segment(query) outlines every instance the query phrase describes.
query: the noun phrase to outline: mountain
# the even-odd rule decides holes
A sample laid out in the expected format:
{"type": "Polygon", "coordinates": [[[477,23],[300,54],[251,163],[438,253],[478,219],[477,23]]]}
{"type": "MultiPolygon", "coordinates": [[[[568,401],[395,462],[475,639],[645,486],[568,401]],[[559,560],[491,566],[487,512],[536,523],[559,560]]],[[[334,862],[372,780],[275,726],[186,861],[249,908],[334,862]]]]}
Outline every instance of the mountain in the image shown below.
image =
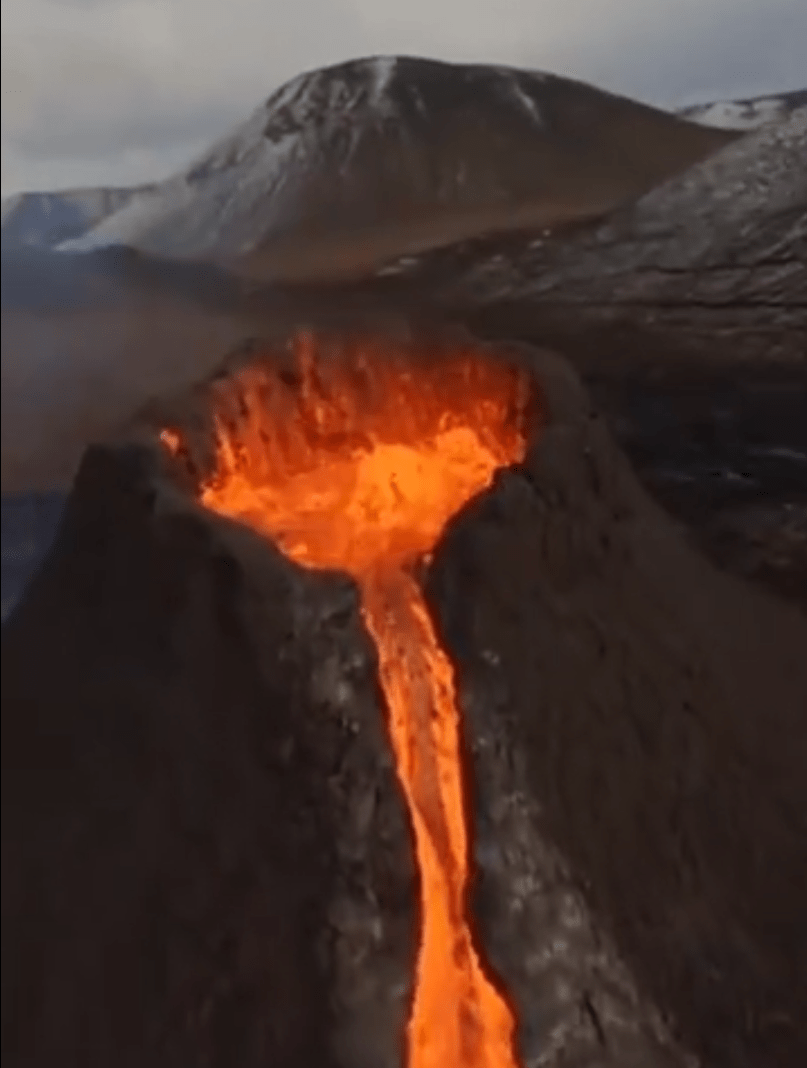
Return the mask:
{"type": "Polygon", "coordinates": [[[773,96],[754,97],[735,100],[723,100],[695,104],[679,109],[677,113],[688,120],[708,126],[733,130],[749,130],[754,129],[768,122],[786,118],[798,108],[807,105],[807,88],[773,96]]]}
{"type": "MultiPolygon", "coordinates": [[[[620,99],[568,80],[530,71],[487,66],[464,66],[405,58],[379,58],[352,62],[302,75],[282,87],[257,109],[252,118],[209,150],[186,171],[168,181],[125,188],[94,188],[16,194],[2,202],[2,249],[34,248],[85,247],[124,241],[163,251],[162,225],[180,224],[187,233],[170,236],[166,247],[200,240],[192,234],[211,220],[197,194],[227,203],[229,214],[238,216],[259,210],[258,204],[238,212],[231,203],[240,183],[281,206],[291,200],[295,220],[304,201],[311,200],[329,215],[321,189],[296,196],[288,187],[294,183],[317,184],[316,163],[344,168],[333,211],[358,210],[359,222],[383,223],[383,203],[374,209],[341,187],[363,169],[375,143],[394,172],[394,161],[404,156],[401,180],[419,169],[411,148],[427,127],[455,129],[460,140],[475,140],[468,113],[477,113],[477,129],[498,109],[506,124],[496,139],[514,137],[516,124],[521,126],[521,139],[534,140],[539,120],[557,116],[557,95],[567,94],[567,113],[553,129],[560,139],[565,125],[583,122],[581,113],[609,102],[612,108],[620,99]],[[406,151],[384,126],[397,121],[406,151]],[[272,127],[264,145],[263,132],[272,127]]],[[[770,96],[698,103],[677,109],[675,114],[688,122],[729,131],[748,130],[785,115],[807,102],[807,89],[770,96]]],[[[438,206],[468,207],[462,198],[472,192],[479,168],[486,172],[492,161],[472,152],[451,171],[449,158],[440,153],[434,161],[438,206]]],[[[529,182],[536,168],[528,158],[525,172],[503,177],[504,196],[512,191],[522,211],[533,215],[532,190],[545,193],[547,178],[534,185],[521,185],[522,176],[529,182]]],[[[496,201],[495,190],[489,190],[491,202],[483,204],[499,218],[508,206],[496,201]]],[[[406,225],[433,228],[433,219],[417,216],[406,225]]],[[[445,228],[467,234],[466,220],[459,218],[445,228]]],[[[274,240],[277,224],[267,204],[268,234],[274,240]]],[[[525,150],[505,145],[505,156],[522,159],[525,150]]],[[[634,104],[647,118],[660,112],[634,104]]],[[[592,140],[591,129],[580,128],[583,142],[592,140]]],[[[373,183],[372,175],[367,173],[361,189],[373,183]]],[[[635,144],[625,160],[636,156],[635,144]]]]}
{"type": "Polygon", "coordinates": [[[17,194],[2,201],[2,245],[4,250],[22,247],[52,248],[66,240],[81,236],[108,216],[124,207],[134,199],[147,193],[153,187],[146,185],[128,188],[94,188],[67,190],[60,192],[34,192],[17,194]]]}
{"type": "Polygon", "coordinates": [[[160,256],[226,260],[255,278],[308,278],[363,271],[397,253],[418,250],[492,229],[522,225],[545,226],[599,214],[643,192],[717,149],[734,135],[723,131],[709,130],[657,109],[555,75],[486,65],[464,65],[402,57],[357,60],[302,75],[280,88],[240,126],[182,173],[137,196],[64,248],[76,250],[123,243],[160,256]]]}

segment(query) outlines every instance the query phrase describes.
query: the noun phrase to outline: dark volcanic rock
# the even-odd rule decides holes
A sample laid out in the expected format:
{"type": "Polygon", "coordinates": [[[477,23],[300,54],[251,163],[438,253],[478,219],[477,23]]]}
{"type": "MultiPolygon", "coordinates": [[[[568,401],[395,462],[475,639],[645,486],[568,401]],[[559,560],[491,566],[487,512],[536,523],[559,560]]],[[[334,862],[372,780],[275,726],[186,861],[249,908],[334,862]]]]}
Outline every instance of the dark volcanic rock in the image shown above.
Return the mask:
{"type": "Polygon", "coordinates": [[[143,450],[92,450],[84,460],[55,549],[3,631],[3,1059],[16,1065],[249,1066],[399,1066],[414,954],[418,891],[407,821],[379,708],[374,652],[360,624],[354,588],[339,576],[305,575],[248,532],[211,521],[154,476],[143,450]]]}
{"type": "Polygon", "coordinates": [[[614,436],[627,453],[645,487],[679,521],[687,536],[721,567],[760,582],[807,610],[807,372],[796,367],[789,371],[756,367],[743,370],[726,367],[723,374],[698,374],[696,367],[687,375],[590,376],[589,387],[599,407],[608,417],[614,436]]]}
{"type": "Polygon", "coordinates": [[[807,623],[798,612],[715,570],[686,544],[665,515],[649,501],[568,371],[543,358],[540,368],[552,419],[522,467],[502,473],[495,487],[453,522],[436,554],[427,585],[430,599],[458,668],[474,789],[476,889],[481,938],[519,1006],[523,1027],[536,1031],[536,1045],[558,1042],[557,1064],[590,1063],[547,1005],[575,1003],[589,1027],[589,1057],[604,1065],[648,1064],[620,1043],[629,993],[618,971],[603,970],[603,944],[574,898],[574,887],[608,926],[638,984],[670,1016],[679,1035],[712,1066],[799,1066],[807,1061],[807,791],[803,780],[807,757],[807,623]],[[589,967],[565,968],[582,951],[589,967]],[[551,991],[544,1002],[533,997],[538,985],[551,991]],[[568,904],[558,895],[558,885],[568,887],[568,904]]]}

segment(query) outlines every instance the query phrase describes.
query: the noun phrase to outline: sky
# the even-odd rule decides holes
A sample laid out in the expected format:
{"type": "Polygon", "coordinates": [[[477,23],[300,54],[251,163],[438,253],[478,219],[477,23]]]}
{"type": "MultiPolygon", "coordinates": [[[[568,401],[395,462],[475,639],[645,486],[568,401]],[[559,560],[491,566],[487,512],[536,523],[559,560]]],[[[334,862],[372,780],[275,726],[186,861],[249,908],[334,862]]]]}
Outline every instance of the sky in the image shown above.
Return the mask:
{"type": "Polygon", "coordinates": [[[566,74],[665,107],[704,100],[753,95],[807,87],[807,0],[2,0],[2,192],[135,183],[167,177],[243,118],[280,84],[304,70],[365,55],[408,54],[448,60],[503,63],[566,74]]]}

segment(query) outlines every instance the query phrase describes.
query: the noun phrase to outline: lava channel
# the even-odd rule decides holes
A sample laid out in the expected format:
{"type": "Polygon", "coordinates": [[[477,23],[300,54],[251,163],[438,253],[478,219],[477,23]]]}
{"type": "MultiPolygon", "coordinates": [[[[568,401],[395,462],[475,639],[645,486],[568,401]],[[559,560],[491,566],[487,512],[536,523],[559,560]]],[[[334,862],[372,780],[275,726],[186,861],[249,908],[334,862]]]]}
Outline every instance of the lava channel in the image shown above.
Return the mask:
{"type": "Polygon", "coordinates": [[[242,521],[271,538],[294,561],[313,568],[339,569],[352,575],[360,588],[363,619],[377,646],[397,771],[410,809],[421,881],[422,927],[408,1035],[408,1068],[515,1068],[513,1013],[483,971],[465,916],[469,861],[461,773],[458,711],[452,665],[439,643],[412,565],[430,553],[450,517],[475,494],[488,486],[496,469],[522,459],[525,447],[524,416],[527,389],[522,375],[470,351],[422,363],[370,354],[354,358],[350,366],[313,362],[311,342],[302,344],[302,384],[293,390],[279,379],[260,381],[242,409],[251,414],[238,428],[216,420],[217,463],[214,475],[201,489],[201,501],[210,509],[242,521]]]}

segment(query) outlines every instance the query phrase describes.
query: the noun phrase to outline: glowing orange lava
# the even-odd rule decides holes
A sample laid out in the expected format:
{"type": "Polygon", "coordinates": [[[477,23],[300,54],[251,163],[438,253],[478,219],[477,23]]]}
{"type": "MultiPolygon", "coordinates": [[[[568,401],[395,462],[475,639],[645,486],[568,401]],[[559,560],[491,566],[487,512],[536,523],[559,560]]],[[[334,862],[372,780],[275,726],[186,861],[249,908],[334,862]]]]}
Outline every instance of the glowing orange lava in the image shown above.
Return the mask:
{"type": "MultiPolygon", "coordinates": [[[[411,811],[422,886],[422,934],[409,1029],[409,1068],[514,1068],[513,1019],[508,1006],[484,974],[465,919],[468,852],[462,790],[458,715],[452,667],[437,638],[421,591],[409,566],[431,550],[448,520],[472,496],[488,485],[495,470],[523,456],[525,382],[513,369],[491,363],[468,351],[417,363],[387,354],[364,353],[349,360],[313,363],[312,342],[301,342],[302,382],[294,389],[266,372],[247,381],[237,426],[217,420],[217,470],[200,492],[203,503],[270,536],[290,558],[306,566],[347,570],[361,587],[363,618],[377,645],[398,772],[411,811]]],[[[163,441],[175,453],[174,430],[163,441]]]]}
{"type": "Polygon", "coordinates": [[[164,428],[160,433],[159,437],[161,442],[168,452],[175,456],[178,453],[181,445],[181,439],[179,434],[176,430],[169,428],[164,428]]]}

